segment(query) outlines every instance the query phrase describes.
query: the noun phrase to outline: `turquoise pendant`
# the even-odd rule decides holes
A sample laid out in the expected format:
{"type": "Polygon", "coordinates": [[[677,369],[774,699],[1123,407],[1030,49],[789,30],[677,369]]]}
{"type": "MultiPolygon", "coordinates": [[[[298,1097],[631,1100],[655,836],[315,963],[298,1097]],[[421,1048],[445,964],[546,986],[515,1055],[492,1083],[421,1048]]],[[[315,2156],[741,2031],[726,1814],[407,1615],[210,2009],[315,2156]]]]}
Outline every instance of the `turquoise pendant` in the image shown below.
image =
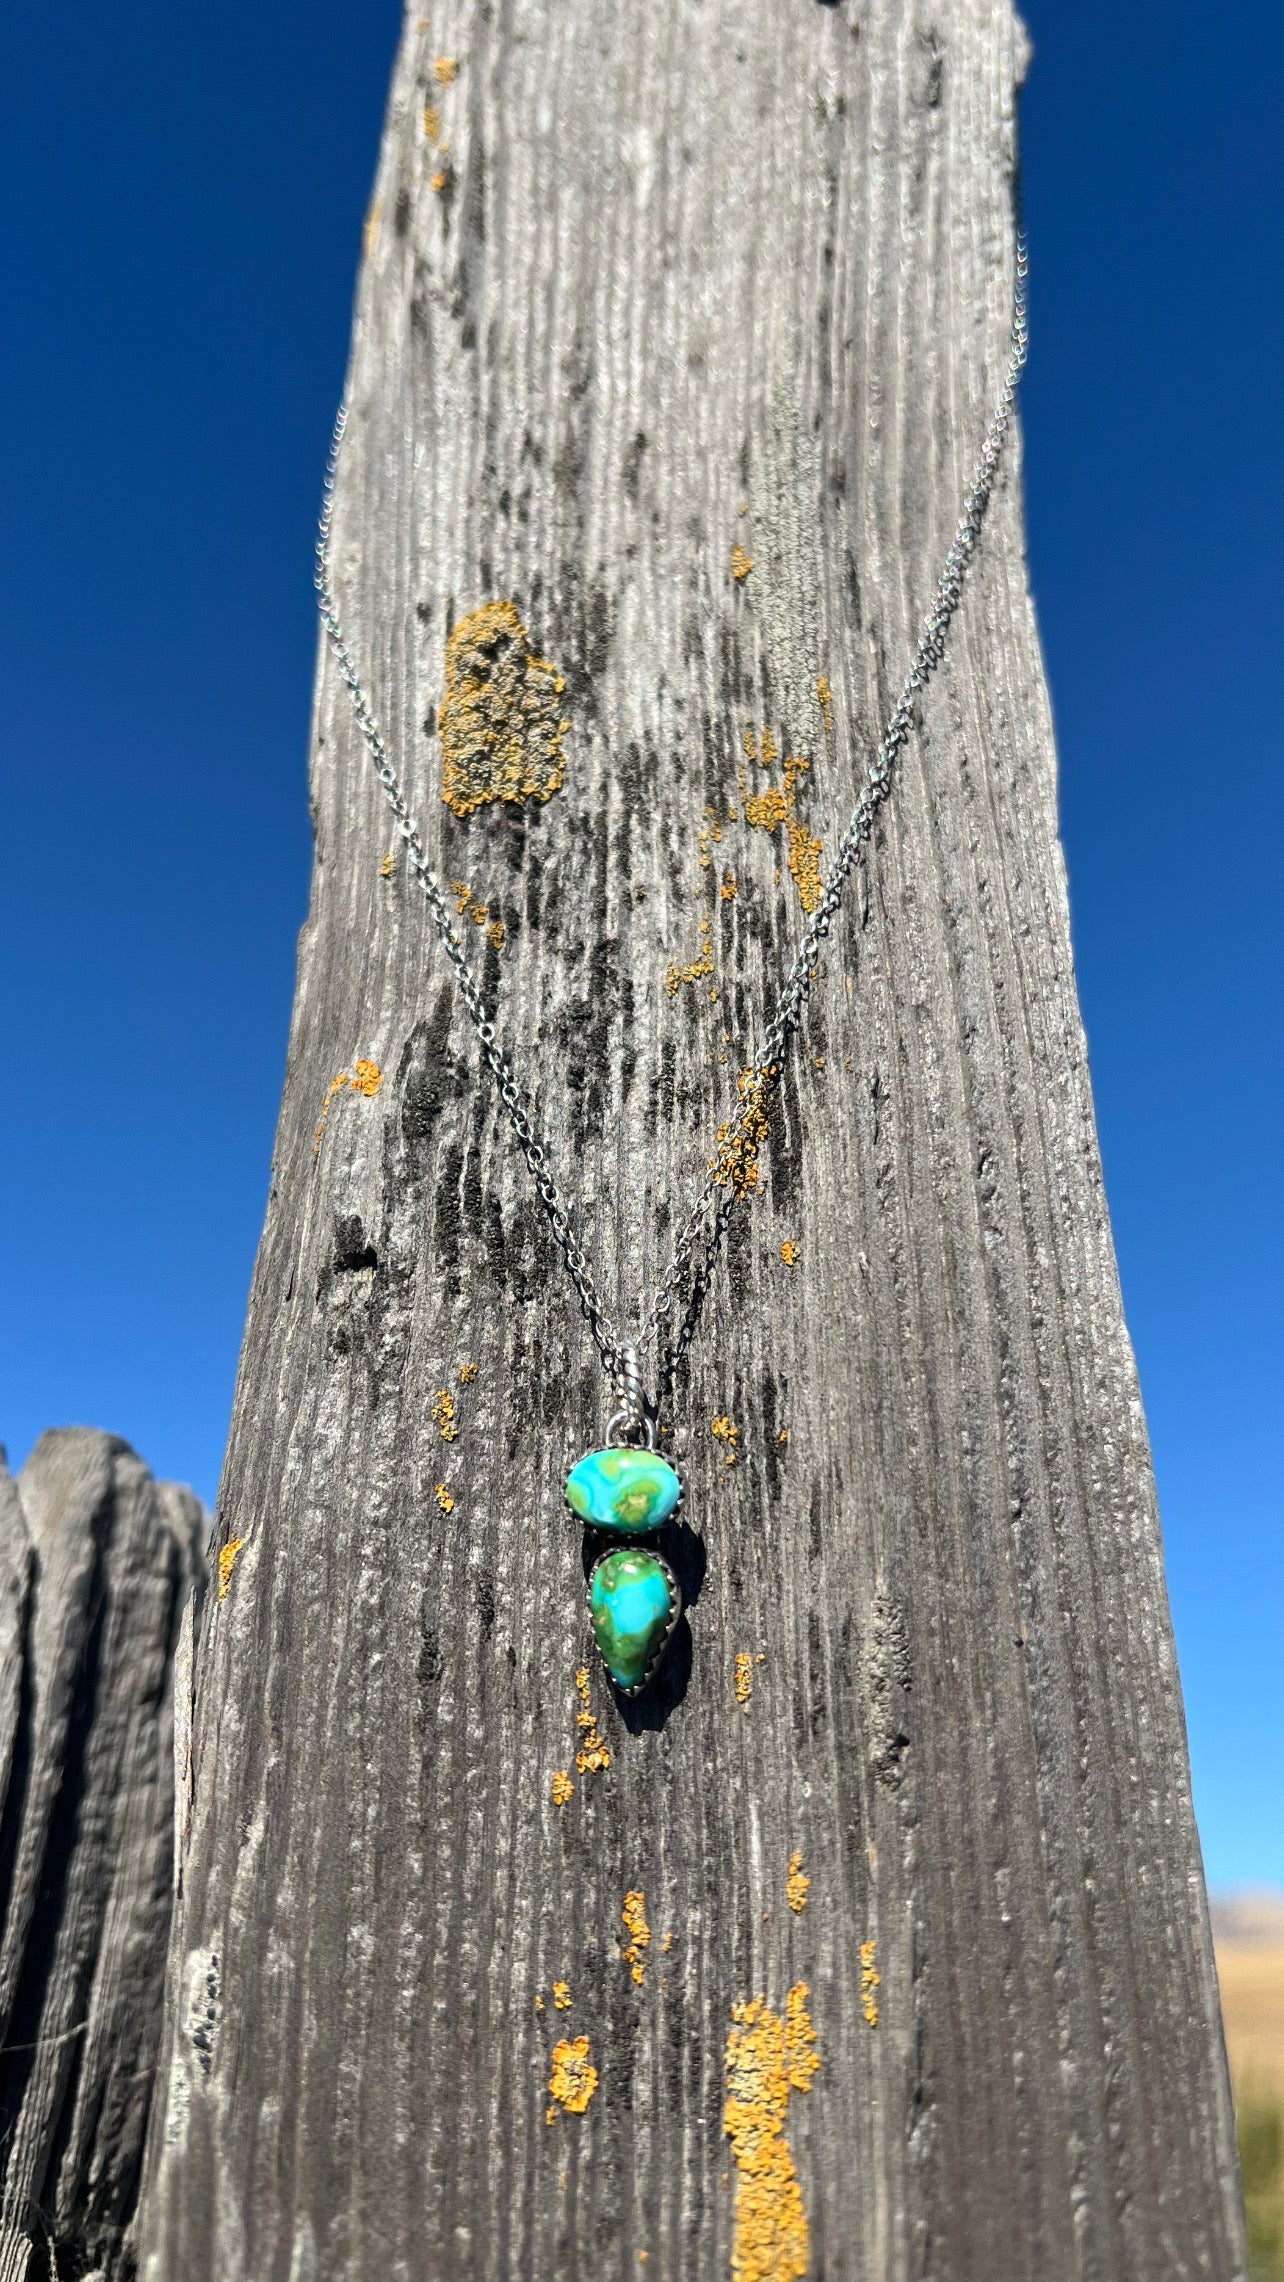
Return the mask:
{"type": "Polygon", "coordinates": [[[567,1479],[565,1492],[568,1504],[581,1522],[628,1538],[654,1532],[679,1508],[683,1484],[675,1468],[654,1451],[639,1447],[611,1447],[589,1453],[575,1464],[567,1479]]]}
{"type": "Polygon", "coordinates": [[[647,1685],[676,1626],[681,1610],[681,1595],[672,1569],[658,1554],[644,1547],[626,1546],[607,1552],[595,1565],[588,1585],[591,1627],[608,1673],[622,1693],[635,1696],[647,1685]]]}
{"type": "MultiPolygon", "coordinates": [[[[589,1612],[594,1636],[611,1679],[624,1694],[635,1695],[647,1685],[679,1620],[682,1604],[678,1582],[667,1562],[651,1548],[626,1542],[598,1556],[591,1570],[588,1588],[589,1612]]],[[[566,1479],[565,1494],[570,1509],[587,1528],[627,1541],[652,1536],[680,1508],[683,1487],[677,1470],[653,1449],[637,1445],[616,1445],[589,1452],[576,1463],[566,1479]]]]}

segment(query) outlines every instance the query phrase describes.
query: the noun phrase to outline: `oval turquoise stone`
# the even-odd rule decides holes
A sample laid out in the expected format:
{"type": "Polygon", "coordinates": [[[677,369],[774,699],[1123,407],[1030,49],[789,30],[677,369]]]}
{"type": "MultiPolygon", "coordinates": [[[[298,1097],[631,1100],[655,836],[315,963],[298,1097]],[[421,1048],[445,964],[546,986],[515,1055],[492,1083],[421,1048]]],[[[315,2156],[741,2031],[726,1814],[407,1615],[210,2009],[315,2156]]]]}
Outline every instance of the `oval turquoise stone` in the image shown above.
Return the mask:
{"type": "Polygon", "coordinates": [[[646,1548],[620,1548],[605,1555],[592,1571],[589,1595],[591,1625],[608,1674],[622,1690],[631,1691],[640,1688],[680,1614],[680,1596],[674,1578],[664,1562],[646,1548]]]}
{"type": "Polygon", "coordinates": [[[676,1508],[682,1491],[676,1470],[658,1453],[636,1448],[611,1448],[593,1452],[580,1459],[567,1477],[566,1496],[570,1507],[583,1522],[626,1535],[641,1535],[658,1529],[676,1508]]]}

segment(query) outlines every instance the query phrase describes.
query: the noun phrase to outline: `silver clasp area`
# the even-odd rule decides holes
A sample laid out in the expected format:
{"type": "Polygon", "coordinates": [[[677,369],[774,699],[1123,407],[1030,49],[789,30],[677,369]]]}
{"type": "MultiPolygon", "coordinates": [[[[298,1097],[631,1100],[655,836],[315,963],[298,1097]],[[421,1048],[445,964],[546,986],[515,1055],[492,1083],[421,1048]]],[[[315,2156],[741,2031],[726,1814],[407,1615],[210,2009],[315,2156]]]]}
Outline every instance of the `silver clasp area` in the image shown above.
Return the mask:
{"type": "Polygon", "coordinates": [[[646,1397],[637,1350],[632,1344],[620,1350],[620,1366],[615,1383],[617,1407],[605,1426],[607,1444],[621,1444],[653,1450],[656,1446],[655,1421],[646,1397]]]}

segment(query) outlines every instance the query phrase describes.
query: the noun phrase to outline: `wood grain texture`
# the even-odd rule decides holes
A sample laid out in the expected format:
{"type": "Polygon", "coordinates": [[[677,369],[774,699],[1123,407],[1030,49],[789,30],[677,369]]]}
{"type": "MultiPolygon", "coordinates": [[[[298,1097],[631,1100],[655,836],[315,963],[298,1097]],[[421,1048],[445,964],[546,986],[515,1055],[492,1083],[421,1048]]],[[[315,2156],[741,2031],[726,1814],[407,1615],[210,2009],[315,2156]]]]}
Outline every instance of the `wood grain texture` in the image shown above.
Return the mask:
{"type": "MultiPolygon", "coordinates": [[[[589,1682],[610,1768],[578,1773],[575,1668],[591,1654],[563,1473],[605,1422],[593,1357],[405,870],[334,670],[321,662],[312,759],[316,857],[269,1210],[254,1283],[218,1527],[240,1551],[197,1654],[192,1811],[142,2235],[148,2282],[728,2275],[738,2178],[721,2122],[732,2007],[807,1984],[821,2067],[786,2119],[815,2277],[996,2282],[1239,2276],[1245,2271],[1225,2070],[1148,1446],[1117,1285],[1071,961],[1050,723],[1026,578],[1015,448],[941,673],[785,1074],[760,1196],[741,1212],[669,1423],[688,1491],[676,1553],[693,1606],[662,1685],[632,1709],[589,1682]],[[585,2035],[600,2080],[585,2112],[545,2119],[555,2041],[585,2035]],[[643,1976],[621,1957],[627,1894],[645,1896],[643,1976]],[[361,1057],[383,1073],[375,1093],[331,1085],[361,1057]],[[861,1945],[873,1942],[878,2024],[866,2018],[861,1945]],[[807,1906],[787,1906],[795,1852],[807,1906]]],[[[625,1308],[658,1271],[802,924],[783,839],[746,823],[746,797],[781,779],[745,754],[745,731],[809,760],[798,816],[831,849],[910,654],[1002,373],[1012,281],[1015,97],[1025,38],[1003,0],[682,0],[610,10],[591,0],[442,0],[406,21],[366,240],[336,519],[337,591],[429,844],[488,917],[467,930],[501,1034],[538,1101],[610,1297],[625,1308]],[[444,811],[437,723],[451,628],[501,599],[564,678],[566,784],[545,804],[444,811]],[[713,972],[666,989],[709,941],[713,972]]]]}
{"type": "Polygon", "coordinates": [[[24,1570],[30,1580],[22,1622],[5,1636],[4,1707],[15,1711],[0,1860],[0,2278],[90,2276],[116,2282],[136,2271],[129,2231],[136,2204],[161,2021],[171,1890],[173,1802],[169,1676],[182,1607],[195,1590],[203,1514],[192,1492],[156,1480],[123,1441],[85,1428],[44,1435],[16,1483],[0,1473],[0,1577],[24,1570]]]}

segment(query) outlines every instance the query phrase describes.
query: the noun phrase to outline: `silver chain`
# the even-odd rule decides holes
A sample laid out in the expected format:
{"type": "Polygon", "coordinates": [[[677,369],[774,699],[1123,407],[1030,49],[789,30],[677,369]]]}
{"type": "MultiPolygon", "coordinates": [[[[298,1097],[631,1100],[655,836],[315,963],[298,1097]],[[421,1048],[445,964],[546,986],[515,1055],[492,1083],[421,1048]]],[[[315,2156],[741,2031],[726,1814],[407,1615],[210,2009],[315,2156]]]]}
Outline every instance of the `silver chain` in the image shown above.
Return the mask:
{"type": "Polygon", "coordinates": [[[347,421],[347,403],[339,407],[327,464],[317,544],[315,580],[322,626],[350,695],[357,722],[428,907],[516,1140],[522,1152],[619,1405],[610,1428],[632,1439],[653,1440],[655,1414],[691,1341],[736,1196],[724,1170],[750,1119],[763,1110],[790,1036],[800,1027],[824,942],[841,904],[843,892],[891,789],[896,760],[910,736],[919,695],[944,657],[946,635],[960,602],[1009,430],[1018,380],[1028,352],[1026,241],[1018,234],[1009,357],[1002,389],[988,423],[972,483],[907,675],[786,977],[746,1084],[650,1305],[640,1339],[657,1341],[656,1401],[646,1399],[636,1343],[622,1338],[603,1305],[590,1264],[572,1228],[567,1202],[549,1167],[547,1148],[486,1011],[442,887],[430,864],[346,640],[333,595],[330,548],[336,470],[347,421]],[[674,1307],[685,1286],[688,1298],[678,1325],[671,1329],[674,1307]]]}

